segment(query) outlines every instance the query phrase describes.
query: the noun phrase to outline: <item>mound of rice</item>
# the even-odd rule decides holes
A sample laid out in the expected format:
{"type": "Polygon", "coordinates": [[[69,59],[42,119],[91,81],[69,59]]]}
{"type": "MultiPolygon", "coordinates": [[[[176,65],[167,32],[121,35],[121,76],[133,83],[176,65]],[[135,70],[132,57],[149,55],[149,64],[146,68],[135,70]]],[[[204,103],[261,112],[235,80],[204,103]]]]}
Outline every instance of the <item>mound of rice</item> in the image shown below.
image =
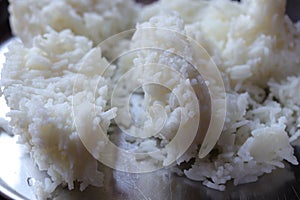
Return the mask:
{"type": "Polygon", "coordinates": [[[134,27],[136,20],[139,8],[132,0],[103,0],[99,1],[87,0],[70,0],[58,1],[44,0],[38,1],[32,0],[28,1],[10,0],[10,22],[13,31],[25,44],[30,45],[34,36],[46,33],[51,29],[58,31],[69,29],[75,34],[84,36],[93,41],[94,45],[96,45],[112,35],[134,27]]]}
{"type": "MultiPolygon", "coordinates": [[[[123,57],[118,64],[119,68],[118,74],[124,74],[129,70],[135,69],[132,74],[133,81],[125,83],[124,84],[128,90],[136,85],[141,86],[145,98],[132,103],[142,105],[142,109],[146,111],[146,116],[144,120],[141,120],[141,116],[138,116],[144,130],[134,128],[131,123],[127,122],[126,114],[118,113],[121,122],[129,127],[129,131],[138,134],[137,132],[142,132],[142,134],[153,135],[151,139],[146,139],[154,141],[159,140],[159,145],[156,141],[151,143],[145,141],[131,139],[130,143],[134,141],[140,148],[138,151],[142,149],[149,149],[145,152],[152,152],[166,146],[174,137],[178,133],[180,125],[186,129],[186,135],[189,128],[199,124],[194,120],[199,118],[198,98],[194,94],[193,85],[197,84],[199,85],[204,84],[202,79],[192,81],[189,77],[189,73],[193,73],[191,64],[185,59],[191,59],[193,53],[188,42],[184,37],[184,21],[176,15],[165,15],[154,17],[147,22],[139,24],[130,44],[132,50],[137,49],[142,49],[136,53],[123,57]],[[164,112],[165,110],[165,122],[160,130],[157,122],[163,121],[161,114],[151,115],[152,109],[159,105],[164,112]],[[160,131],[156,134],[150,133],[156,130],[160,131]],[[169,30],[163,30],[166,26],[169,30]],[[180,75],[173,73],[177,71],[180,75]],[[155,50],[148,48],[158,48],[155,50]],[[138,82],[133,84],[134,80],[138,82]],[[154,29],[159,27],[160,30],[154,29]]],[[[177,152],[174,148],[174,151],[161,152],[161,154],[157,159],[165,164],[177,157],[177,152]]],[[[120,99],[121,105],[126,105],[126,103],[120,99]]],[[[191,138],[185,137],[183,143],[191,138]]]]}
{"type": "MultiPolygon", "coordinates": [[[[227,113],[226,122],[220,139],[211,154],[203,159],[198,158],[195,151],[187,152],[183,159],[177,159],[178,165],[183,161],[188,161],[195,157],[197,159],[190,169],[184,171],[185,176],[193,180],[202,181],[205,186],[220,190],[225,190],[225,183],[230,180],[234,180],[234,185],[256,181],[258,177],[265,173],[269,173],[278,167],[283,169],[285,160],[295,165],[299,164],[296,158],[293,154],[293,148],[289,143],[299,137],[299,130],[295,127],[299,127],[299,101],[296,94],[295,98],[290,91],[299,92],[299,77],[290,77],[285,82],[284,73],[277,74],[276,69],[286,72],[286,65],[291,66],[289,69],[291,74],[298,74],[299,64],[296,56],[300,51],[292,51],[294,57],[283,65],[277,62],[274,71],[269,76],[263,75],[264,79],[259,82],[254,80],[257,76],[261,76],[263,72],[255,71],[255,77],[249,76],[249,79],[240,74],[239,77],[244,80],[238,81],[233,78],[227,69],[233,65],[228,66],[223,72],[224,80],[227,86],[227,113]],[[284,88],[290,88],[290,90],[284,90],[284,88]],[[279,79],[283,82],[275,81],[279,79]],[[235,89],[231,89],[233,85],[235,89]]],[[[166,37],[159,35],[159,30],[153,31],[147,29],[139,35],[139,41],[135,41],[136,37],[141,27],[158,27],[167,29],[182,33],[185,30],[190,31],[191,24],[185,25],[183,20],[178,13],[166,12],[170,15],[162,15],[151,17],[149,21],[138,26],[136,34],[133,38],[133,49],[137,46],[147,46],[152,45],[158,48],[163,48],[167,45],[172,45],[166,48],[172,50],[176,53],[177,45],[180,44],[180,39],[173,36],[171,34],[166,37]]],[[[193,52],[186,50],[187,54],[185,58],[185,62],[176,59],[165,52],[159,53],[154,51],[144,52],[144,51],[131,59],[135,65],[146,63],[158,63],[173,67],[183,74],[190,56],[193,52]]],[[[255,65],[259,69],[266,70],[273,69],[267,64],[263,65],[255,65]]],[[[268,51],[278,51],[277,55],[282,55],[288,52],[280,49],[271,50],[268,51]]],[[[221,65],[227,62],[232,62],[231,59],[222,58],[221,65]]],[[[180,120],[178,116],[172,123],[177,125],[180,120]]],[[[282,34],[291,35],[296,33],[287,32],[282,34]]],[[[266,46],[257,46],[256,44],[255,48],[266,48],[266,46]]],[[[225,50],[220,49],[215,56],[225,50]]],[[[188,43],[184,45],[184,48],[188,48],[188,43]]],[[[273,62],[270,57],[267,62],[273,62]]],[[[161,5],[157,7],[161,10],[161,5]]],[[[194,35],[198,30],[194,30],[194,35]]],[[[296,45],[299,41],[294,42],[296,45]]],[[[129,62],[127,59],[125,63],[129,62]]],[[[244,70],[243,73],[248,72],[244,70]]]]}
{"type": "Polygon", "coordinates": [[[188,35],[196,39],[199,43],[203,45],[223,72],[228,75],[231,85],[239,89],[241,83],[249,83],[265,87],[270,78],[274,78],[279,81],[290,75],[299,74],[299,70],[300,61],[299,57],[300,47],[300,23],[294,25],[288,17],[284,14],[286,1],[258,0],[253,1],[249,0],[244,0],[240,2],[225,0],[215,0],[210,2],[189,0],[190,1],[180,0],[175,1],[169,0],[162,0],[144,8],[140,17],[142,21],[156,15],[158,13],[162,13],[176,11],[185,20],[186,24],[185,28],[188,35]]]}
{"type": "MultiPolygon", "coordinates": [[[[8,114],[11,119],[10,123],[13,128],[12,132],[16,135],[20,135],[20,143],[25,144],[27,146],[31,156],[38,167],[42,171],[46,171],[49,177],[40,183],[40,187],[38,187],[38,196],[43,197],[49,197],[56,187],[61,184],[65,185],[70,189],[74,189],[74,181],[80,182],[81,191],[89,185],[100,186],[103,184],[103,176],[102,172],[98,171],[98,163],[82,144],[75,127],[72,115],[72,105],[78,102],[72,102],[74,97],[89,100],[94,103],[100,117],[107,111],[106,102],[109,98],[108,92],[110,81],[110,77],[104,77],[100,74],[108,65],[106,59],[101,57],[101,49],[97,48],[92,49],[92,42],[84,37],[78,36],[74,36],[70,31],[66,30],[59,33],[53,31],[43,36],[36,37],[33,41],[32,47],[28,48],[18,41],[16,41],[9,45],[9,51],[6,55],[7,60],[3,68],[1,76],[1,85],[5,87],[3,93],[11,110],[8,114]],[[74,88],[74,81],[80,81],[82,87],[74,88]],[[99,89],[94,92],[94,86],[98,84],[99,89]]],[[[108,114],[101,123],[108,124],[103,127],[106,131],[110,122],[110,117],[108,114]]]]}
{"type": "MultiPolygon", "coordinates": [[[[202,120],[211,113],[206,108],[211,105],[206,98],[199,99],[202,94],[197,94],[200,110],[190,87],[201,87],[213,85],[214,81],[204,81],[200,78],[191,76],[194,72],[190,62],[195,55],[190,42],[192,38],[204,47],[218,66],[225,84],[227,96],[227,106],[225,123],[221,136],[211,153],[202,159],[197,156],[202,139],[197,137],[189,150],[181,157],[176,157],[176,149],[156,155],[152,158],[158,163],[164,165],[174,158],[178,165],[185,161],[195,160],[182,174],[193,180],[200,181],[206,186],[219,190],[225,190],[227,181],[233,180],[235,185],[257,181],[259,176],[285,166],[286,161],[294,165],[298,164],[291,143],[300,137],[300,23],[294,24],[284,15],[285,1],[245,0],[238,2],[223,0],[205,1],[161,0],[139,10],[130,2],[117,0],[94,3],[94,1],[32,1],[29,7],[27,3],[11,0],[11,22],[14,32],[24,41],[10,44],[7,60],[2,71],[1,84],[4,88],[3,93],[11,110],[8,114],[11,118],[12,133],[20,136],[20,142],[27,146],[31,156],[41,171],[47,172],[48,178],[39,183],[38,198],[49,197],[59,184],[67,185],[72,190],[76,181],[81,183],[80,187],[82,191],[87,185],[102,186],[103,175],[98,168],[98,161],[85,149],[76,130],[72,113],[72,105],[80,105],[81,100],[95,105],[95,109],[98,113],[96,121],[106,133],[113,118],[124,129],[140,137],[156,132],[162,118],[166,120],[162,129],[152,137],[140,139],[129,137],[123,141],[135,146],[136,152],[151,152],[160,150],[171,142],[180,124],[187,125],[200,114],[202,120]],[[122,40],[117,52],[108,46],[93,48],[92,41],[96,44],[111,35],[131,27],[136,15],[140,15],[135,33],[131,39],[122,40]],[[144,129],[136,128],[122,111],[127,96],[135,84],[143,86],[136,93],[143,97],[131,103],[143,108],[145,112],[135,112],[133,117],[143,125],[144,129]],[[108,52],[108,57],[112,58],[122,51],[133,51],[128,55],[124,55],[117,60],[116,69],[102,56],[102,52],[108,52]],[[113,94],[113,87],[117,84],[123,84],[122,90],[117,92],[118,112],[109,103],[113,94]],[[184,81],[178,79],[169,71],[156,71],[154,65],[167,66],[181,74],[184,81]],[[159,83],[163,82],[173,86],[169,88],[141,84],[145,81],[159,83]],[[132,75],[120,83],[122,77],[133,69],[132,75]],[[174,93],[183,98],[182,105],[174,93]],[[152,46],[152,49],[133,50],[152,46]],[[138,68],[145,65],[151,68],[138,68]],[[191,37],[187,40],[183,35],[191,37]]],[[[201,121],[200,128],[207,129],[206,121],[201,121]]],[[[119,134],[110,133],[110,137],[118,140],[119,134]]],[[[148,160],[140,157],[136,161],[148,160]]],[[[83,120],[82,124],[92,124],[83,120]]]]}

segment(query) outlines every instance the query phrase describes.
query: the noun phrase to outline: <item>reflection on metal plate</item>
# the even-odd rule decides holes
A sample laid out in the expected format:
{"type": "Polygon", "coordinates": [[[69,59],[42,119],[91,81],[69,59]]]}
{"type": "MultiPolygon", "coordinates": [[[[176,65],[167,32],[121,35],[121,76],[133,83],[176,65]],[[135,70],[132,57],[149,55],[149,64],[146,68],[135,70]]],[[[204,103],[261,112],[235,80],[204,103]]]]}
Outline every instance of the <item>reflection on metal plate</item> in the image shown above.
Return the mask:
{"type": "MultiPolygon", "coordinates": [[[[8,44],[10,40],[9,40],[4,43],[0,45],[0,74],[1,76],[1,71],[2,67],[5,62],[5,56],[4,54],[8,51],[7,44],[8,44]]],[[[9,109],[6,105],[5,100],[3,96],[1,96],[0,99],[0,118],[9,119],[5,116],[6,114],[9,110],[9,109]]]]}

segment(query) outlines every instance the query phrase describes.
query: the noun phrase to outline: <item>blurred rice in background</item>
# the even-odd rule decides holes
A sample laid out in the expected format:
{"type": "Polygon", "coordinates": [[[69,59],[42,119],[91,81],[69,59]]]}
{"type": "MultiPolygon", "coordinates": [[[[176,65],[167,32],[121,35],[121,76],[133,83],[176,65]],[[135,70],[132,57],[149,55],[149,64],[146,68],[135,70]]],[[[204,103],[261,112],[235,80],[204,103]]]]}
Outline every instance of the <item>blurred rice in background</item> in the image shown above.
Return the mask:
{"type": "MultiPolygon", "coordinates": [[[[9,6],[8,0],[0,0],[0,43],[1,43],[11,36],[11,32],[9,24],[8,15],[9,17],[8,8],[7,10],[8,4],[9,6]]],[[[292,20],[294,22],[298,21],[300,18],[300,11],[299,13],[300,7],[300,1],[298,0],[287,0],[286,12],[292,20]]],[[[137,2],[145,4],[149,4],[157,0],[136,0],[137,2]]]]}

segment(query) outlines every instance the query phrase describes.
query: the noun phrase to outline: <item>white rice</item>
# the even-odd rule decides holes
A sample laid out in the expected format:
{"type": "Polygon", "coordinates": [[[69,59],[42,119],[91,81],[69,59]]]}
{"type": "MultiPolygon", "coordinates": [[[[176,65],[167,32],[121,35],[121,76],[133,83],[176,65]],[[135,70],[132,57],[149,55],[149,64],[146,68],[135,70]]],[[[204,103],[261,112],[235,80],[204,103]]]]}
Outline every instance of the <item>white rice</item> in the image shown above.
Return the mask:
{"type": "Polygon", "coordinates": [[[175,9],[186,22],[186,30],[187,34],[195,38],[213,57],[220,69],[228,75],[231,83],[234,86],[240,83],[248,82],[264,87],[271,77],[280,80],[290,75],[299,74],[299,67],[300,60],[298,55],[300,51],[299,25],[294,25],[288,17],[284,15],[286,1],[282,1],[244,0],[240,2],[225,0],[215,0],[210,2],[204,1],[166,0],[162,0],[148,7],[145,7],[141,15],[141,20],[147,19],[160,13],[170,12],[175,9]]]}
{"type": "Polygon", "coordinates": [[[139,8],[132,0],[103,0],[99,1],[85,0],[72,0],[60,1],[42,0],[38,1],[32,0],[28,1],[16,0],[10,0],[10,5],[9,10],[11,15],[10,20],[13,32],[21,38],[24,43],[30,45],[34,36],[49,32],[49,28],[59,31],[66,29],[70,29],[75,34],[85,36],[91,40],[92,40],[95,46],[110,36],[134,27],[139,8]]]}
{"type": "MultiPolygon", "coordinates": [[[[82,96],[85,100],[92,96],[91,101],[95,101],[95,107],[102,115],[106,110],[106,102],[108,99],[107,86],[111,78],[105,78],[101,76],[101,71],[107,67],[108,63],[105,58],[101,58],[101,49],[97,48],[92,49],[92,42],[85,38],[80,36],[74,36],[68,29],[59,33],[53,31],[47,34],[42,37],[38,36],[33,41],[32,47],[28,48],[21,43],[16,41],[9,45],[9,51],[6,55],[7,60],[2,71],[1,85],[5,87],[3,93],[11,110],[8,114],[11,119],[10,123],[13,128],[12,132],[16,135],[20,135],[20,143],[27,145],[31,156],[38,167],[41,171],[46,171],[50,177],[44,181],[42,179],[40,185],[43,189],[36,188],[39,192],[44,191],[43,194],[37,194],[41,197],[48,197],[58,185],[63,184],[68,186],[68,189],[74,189],[74,181],[81,182],[80,189],[82,190],[89,185],[102,186],[103,182],[103,176],[102,172],[98,171],[98,163],[86,149],[82,144],[76,130],[72,114],[72,101],[74,96],[82,96]],[[74,88],[73,86],[75,81],[80,81],[82,87],[74,88]],[[98,84],[99,90],[94,93],[94,86],[98,84]]],[[[109,122],[109,116],[104,121],[109,122]]]]}
{"type": "MultiPolygon", "coordinates": [[[[133,84],[140,84],[144,81],[163,82],[173,86],[171,91],[158,87],[144,86],[140,89],[146,95],[133,103],[149,112],[137,112],[134,117],[144,125],[144,130],[133,127],[131,121],[122,113],[117,112],[121,125],[141,136],[146,135],[157,129],[162,115],[157,106],[166,112],[166,124],[157,135],[148,139],[136,139],[128,137],[125,142],[134,144],[137,152],[151,152],[165,146],[173,139],[181,121],[187,124],[200,113],[196,108],[197,101],[188,88],[192,86],[214,84],[213,80],[205,82],[198,78],[190,80],[188,75],[192,70],[189,62],[192,58],[193,52],[190,41],[181,35],[189,35],[202,45],[212,57],[219,67],[225,84],[227,95],[227,115],[221,137],[210,154],[201,160],[197,155],[197,142],[179,159],[172,151],[151,155],[158,163],[167,163],[175,157],[177,164],[196,158],[190,168],[184,171],[185,176],[217,190],[225,190],[227,181],[233,181],[235,185],[253,182],[266,173],[270,173],[277,168],[283,168],[285,163],[298,164],[290,143],[300,138],[300,23],[294,24],[284,15],[285,1],[244,0],[239,3],[226,0],[203,1],[183,0],[161,0],[140,10],[131,2],[114,0],[95,4],[91,1],[32,1],[30,6],[23,2],[12,0],[10,10],[13,31],[24,41],[12,43],[6,56],[7,60],[2,71],[1,84],[4,88],[3,93],[11,110],[9,114],[13,133],[20,136],[22,143],[28,146],[31,156],[41,171],[47,171],[49,178],[38,183],[38,198],[49,197],[58,185],[66,184],[70,190],[74,188],[74,181],[80,182],[82,190],[89,185],[102,186],[103,175],[98,169],[98,162],[83,146],[76,131],[72,114],[72,100],[74,96],[88,99],[91,103],[95,103],[102,120],[100,123],[106,132],[111,121],[115,116],[115,111],[108,103],[111,97],[112,88],[123,75],[135,67],[147,64],[165,65],[181,73],[185,79],[179,81],[169,72],[156,73],[155,67],[144,70],[135,70],[130,81],[125,80],[124,85],[128,90],[133,84]],[[91,47],[104,39],[130,27],[135,21],[136,12],[139,12],[139,22],[135,33],[131,40],[122,40],[118,50],[106,46],[102,49],[91,47]],[[108,58],[112,58],[120,52],[149,46],[169,51],[142,50],[120,58],[117,63],[119,69],[109,68],[106,77],[101,73],[108,64],[100,52],[105,51],[108,58]],[[183,104],[179,104],[172,92],[179,92],[184,100],[183,104]],[[76,79],[82,82],[82,87],[72,88],[76,79]],[[177,53],[183,54],[184,58],[174,55],[177,53]],[[94,93],[95,84],[100,88],[94,93]],[[152,30],[148,28],[160,28],[160,30],[152,30]],[[127,12],[132,13],[125,18],[127,12]],[[157,145],[159,139],[161,146],[157,145]]],[[[119,106],[123,105],[123,97],[129,92],[125,89],[119,92],[119,106]]],[[[141,161],[147,158],[137,157],[141,161]]]]}

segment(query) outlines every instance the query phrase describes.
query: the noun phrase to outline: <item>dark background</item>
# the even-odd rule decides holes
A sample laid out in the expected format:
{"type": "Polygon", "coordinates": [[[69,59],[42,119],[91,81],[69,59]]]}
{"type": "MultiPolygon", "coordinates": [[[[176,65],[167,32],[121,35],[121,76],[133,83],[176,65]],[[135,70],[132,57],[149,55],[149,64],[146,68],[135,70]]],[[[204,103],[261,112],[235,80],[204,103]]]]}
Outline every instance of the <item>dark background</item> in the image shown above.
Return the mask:
{"type": "Polygon", "coordinates": [[[7,11],[8,1],[6,0],[0,0],[0,43],[1,43],[9,37],[10,37],[11,34],[9,26],[8,15],[8,9],[7,11]]]}

